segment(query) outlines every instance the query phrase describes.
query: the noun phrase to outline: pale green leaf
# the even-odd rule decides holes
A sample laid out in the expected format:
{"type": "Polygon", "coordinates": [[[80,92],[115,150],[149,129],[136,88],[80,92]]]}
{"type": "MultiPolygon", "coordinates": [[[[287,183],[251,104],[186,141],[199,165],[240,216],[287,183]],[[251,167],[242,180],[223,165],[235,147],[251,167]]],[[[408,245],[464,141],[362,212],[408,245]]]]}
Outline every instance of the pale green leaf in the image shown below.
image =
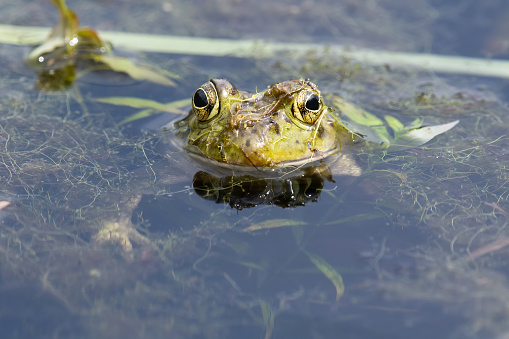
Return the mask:
{"type": "Polygon", "coordinates": [[[408,125],[406,127],[408,131],[416,128],[420,128],[421,127],[423,123],[423,119],[421,118],[417,118],[408,125]]]}
{"type": "Polygon", "coordinates": [[[310,252],[306,251],[305,252],[315,266],[329,279],[336,288],[336,301],[338,301],[344,293],[345,288],[342,277],[329,263],[319,256],[310,252]]]}
{"type": "Polygon", "coordinates": [[[303,225],[307,225],[307,223],[302,221],[289,219],[275,219],[271,220],[268,220],[260,223],[254,224],[250,226],[243,230],[243,232],[250,232],[268,229],[283,227],[296,226],[303,225]]]}
{"type": "Polygon", "coordinates": [[[406,132],[406,129],[402,122],[396,118],[392,116],[388,115],[387,114],[384,118],[390,128],[393,130],[395,139],[399,138],[400,136],[406,132]]]}
{"type": "Polygon", "coordinates": [[[392,143],[387,150],[392,151],[397,151],[417,147],[422,145],[429,141],[438,135],[448,131],[454,127],[460,121],[458,120],[445,124],[429,126],[413,129],[403,135],[392,143]]]}
{"type": "Polygon", "coordinates": [[[175,87],[176,86],[175,82],[160,73],[151,70],[137,65],[130,60],[126,58],[107,55],[91,55],[90,57],[96,61],[102,63],[106,65],[111,69],[118,72],[122,72],[128,74],[131,78],[142,81],[148,81],[156,83],[162,85],[175,87]]]}
{"type": "Polygon", "coordinates": [[[352,121],[346,120],[339,122],[350,131],[355,134],[362,136],[363,140],[379,144],[390,144],[392,138],[387,130],[386,126],[382,125],[376,126],[369,126],[363,125],[352,121]]]}
{"type": "Polygon", "coordinates": [[[387,129],[385,126],[372,126],[371,129],[373,131],[364,138],[367,142],[368,141],[384,144],[390,144],[392,139],[392,138],[387,129]]]}
{"type": "Polygon", "coordinates": [[[344,125],[349,130],[360,135],[367,141],[380,144],[390,144],[392,137],[384,124],[383,120],[359,107],[342,99],[343,98],[336,97],[333,101],[333,106],[338,109],[345,120],[341,120],[336,116],[334,116],[338,123],[344,125]]]}
{"type": "Polygon", "coordinates": [[[333,105],[340,110],[343,115],[347,117],[352,121],[358,124],[366,126],[372,126],[383,125],[383,121],[376,116],[353,104],[342,99],[343,98],[335,97],[333,103],[333,105]]]}

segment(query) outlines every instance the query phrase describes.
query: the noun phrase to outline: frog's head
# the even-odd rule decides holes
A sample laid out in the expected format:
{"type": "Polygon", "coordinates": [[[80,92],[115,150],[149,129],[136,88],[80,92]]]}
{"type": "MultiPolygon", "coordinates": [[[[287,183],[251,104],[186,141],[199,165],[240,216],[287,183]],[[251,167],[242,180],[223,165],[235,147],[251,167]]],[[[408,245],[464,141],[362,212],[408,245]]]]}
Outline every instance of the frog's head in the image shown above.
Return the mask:
{"type": "Polygon", "coordinates": [[[212,79],[197,89],[192,98],[192,110],[187,118],[177,123],[180,128],[185,128],[187,148],[192,152],[225,163],[230,164],[272,168],[320,159],[331,153],[340,151],[341,145],[338,135],[338,126],[329,114],[330,110],[322,101],[321,93],[312,82],[301,79],[282,82],[268,87],[265,91],[254,94],[239,90],[226,79],[212,79]]]}

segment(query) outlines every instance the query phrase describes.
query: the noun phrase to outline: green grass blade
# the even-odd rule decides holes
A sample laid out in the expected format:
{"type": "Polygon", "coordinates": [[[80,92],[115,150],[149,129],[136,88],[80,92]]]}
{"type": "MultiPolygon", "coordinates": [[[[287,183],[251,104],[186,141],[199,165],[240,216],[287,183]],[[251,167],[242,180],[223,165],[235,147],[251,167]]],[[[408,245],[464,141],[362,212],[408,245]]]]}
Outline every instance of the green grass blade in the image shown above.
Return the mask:
{"type": "Polygon", "coordinates": [[[189,99],[180,100],[167,103],[161,103],[153,100],[131,97],[105,97],[94,99],[98,102],[110,104],[120,106],[125,106],[135,108],[141,108],[145,109],[149,108],[158,111],[180,114],[184,114],[188,113],[178,108],[189,106],[189,99]]]}
{"type": "MultiPolygon", "coordinates": [[[[352,59],[371,66],[390,65],[394,67],[409,67],[442,73],[474,75],[504,78],[509,78],[509,61],[504,60],[472,58],[457,56],[450,56],[361,49],[357,49],[350,46],[323,44],[305,44],[270,42],[250,40],[237,40],[201,38],[105,31],[99,31],[99,35],[104,39],[109,41],[117,48],[140,51],[215,56],[242,56],[247,57],[274,56],[284,51],[303,54],[313,51],[325,50],[338,56],[352,59]]],[[[37,27],[0,25],[0,43],[4,43],[20,45],[31,45],[41,43],[45,40],[51,29],[44,27],[37,27]]]]}
{"type": "Polygon", "coordinates": [[[250,226],[243,230],[243,232],[251,232],[255,231],[271,229],[275,228],[284,227],[294,226],[307,225],[307,223],[303,221],[298,220],[286,219],[275,219],[271,220],[268,220],[260,223],[254,224],[250,226]]]}
{"type": "Polygon", "coordinates": [[[263,318],[264,322],[266,328],[265,339],[269,339],[272,337],[272,333],[274,328],[274,314],[272,310],[271,305],[267,302],[263,300],[259,300],[263,318]]]}
{"type": "Polygon", "coordinates": [[[106,65],[111,69],[117,72],[122,72],[128,74],[131,78],[142,81],[148,81],[156,83],[161,85],[174,87],[176,86],[175,82],[163,75],[157,72],[144,67],[139,66],[134,63],[129,59],[123,57],[119,57],[106,55],[92,55],[91,58],[98,62],[102,63],[106,65]]]}
{"type": "Polygon", "coordinates": [[[336,289],[336,301],[338,301],[344,293],[345,288],[342,277],[329,263],[319,256],[310,252],[305,251],[306,254],[315,266],[330,280],[336,289]]]}

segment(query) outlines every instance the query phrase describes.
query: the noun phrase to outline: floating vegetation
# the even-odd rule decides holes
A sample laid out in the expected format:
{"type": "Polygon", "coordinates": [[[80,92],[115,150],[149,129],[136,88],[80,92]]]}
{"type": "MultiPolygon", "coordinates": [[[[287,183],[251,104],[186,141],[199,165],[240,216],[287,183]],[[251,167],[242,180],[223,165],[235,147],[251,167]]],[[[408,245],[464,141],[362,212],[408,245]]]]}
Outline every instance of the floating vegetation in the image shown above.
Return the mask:
{"type": "Polygon", "coordinates": [[[384,116],[385,122],[376,116],[338,97],[333,100],[333,106],[338,108],[343,115],[348,119],[342,122],[352,131],[361,135],[367,140],[380,145],[390,151],[399,151],[420,146],[426,143],[435,137],[452,129],[459,121],[454,121],[443,125],[423,126],[421,119],[417,119],[406,126],[395,117],[388,115],[384,116]]]}
{"type": "Polygon", "coordinates": [[[83,28],[79,26],[78,16],[66,6],[65,0],[51,0],[59,11],[60,21],[43,43],[32,50],[27,58],[28,65],[37,72],[39,78],[35,86],[39,89],[49,91],[62,90],[73,84],[76,78],[90,71],[105,70],[111,70],[128,74],[132,78],[138,80],[151,81],[158,84],[168,86],[176,86],[173,81],[159,72],[138,66],[127,58],[112,56],[109,44],[102,40],[94,29],[88,28],[83,28]]]}

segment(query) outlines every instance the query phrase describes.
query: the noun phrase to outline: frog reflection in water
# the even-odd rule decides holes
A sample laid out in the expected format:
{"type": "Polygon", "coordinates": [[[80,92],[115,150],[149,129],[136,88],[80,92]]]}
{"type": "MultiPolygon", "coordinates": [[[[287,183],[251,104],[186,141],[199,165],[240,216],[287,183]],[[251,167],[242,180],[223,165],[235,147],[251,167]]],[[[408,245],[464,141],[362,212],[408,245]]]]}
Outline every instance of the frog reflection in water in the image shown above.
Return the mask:
{"type": "Polygon", "coordinates": [[[328,156],[341,154],[339,168],[333,173],[338,174],[358,176],[361,171],[344,150],[360,139],[341,125],[330,115],[331,109],[323,103],[321,94],[313,83],[302,79],[286,81],[270,86],[263,92],[255,94],[239,90],[226,79],[212,79],[197,89],[192,98],[192,110],[186,118],[176,123],[177,135],[184,140],[185,147],[194,157],[212,159],[220,167],[252,172],[268,172],[263,169],[278,169],[299,166],[323,159],[328,156]]]}

